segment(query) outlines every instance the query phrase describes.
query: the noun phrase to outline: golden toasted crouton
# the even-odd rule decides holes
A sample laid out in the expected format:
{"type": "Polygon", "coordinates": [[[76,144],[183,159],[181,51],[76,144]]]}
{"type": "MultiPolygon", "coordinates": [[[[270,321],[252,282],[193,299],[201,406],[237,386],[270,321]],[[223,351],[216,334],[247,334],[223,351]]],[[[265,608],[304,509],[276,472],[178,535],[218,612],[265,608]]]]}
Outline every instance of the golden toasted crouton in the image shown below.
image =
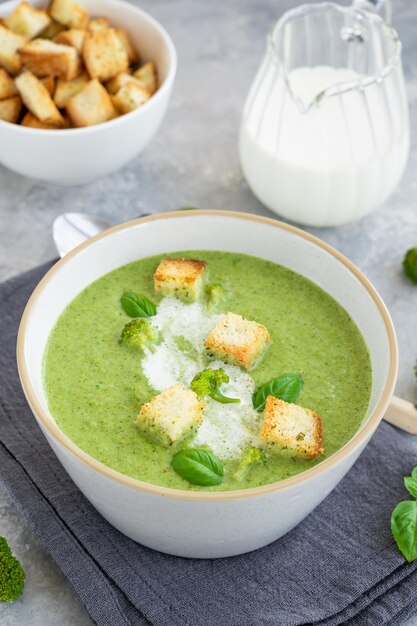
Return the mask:
{"type": "Polygon", "coordinates": [[[22,105],[21,100],[19,96],[12,96],[12,97],[0,100],[0,120],[7,121],[7,122],[16,123],[19,117],[22,105]]]}
{"type": "Polygon", "coordinates": [[[83,50],[83,56],[86,67],[89,74],[92,78],[97,78],[101,81],[106,81],[128,68],[128,57],[125,49],[121,41],[116,32],[114,28],[96,31],[86,33],[83,50]]]}
{"type": "Polygon", "coordinates": [[[170,446],[179,441],[198,427],[202,420],[202,412],[206,404],[204,401],[199,401],[196,394],[192,391],[177,384],[166,389],[160,394],[156,396],[149,402],[141,407],[136,423],[142,431],[166,447],[170,446]]]}
{"type": "Polygon", "coordinates": [[[43,39],[35,39],[22,46],[19,51],[23,65],[38,77],[50,76],[54,76],[62,78],[66,80],[71,80],[80,74],[81,69],[80,58],[75,48],[43,39]]]}
{"type": "Polygon", "coordinates": [[[138,61],[139,57],[134,47],[128,34],[124,29],[116,28],[116,32],[120,39],[126,51],[128,58],[129,65],[130,64],[138,61]]]}
{"type": "Polygon", "coordinates": [[[199,298],[202,294],[204,283],[204,276],[207,264],[205,262],[193,259],[184,259],[164,258],[159,264],[154,274],[154,286],[156,293],[165,296],[172,296],[177,297],[186,302],[191,302],[199,298]]]}
{"type": "Polygon", "coordinates": [[[70,28],[85,29],[89,21],[89,15],[88,11],[74,0],[52,0],[52,1],[49,7],[49,13],[52,18],[58,22],[70,28]]]}
{"type": "Polygon", "coordinates": [[[59,127],[64,125],[64,121],[59,111],[51,97],[46,87],[30,71],[26,71],[17,77],[15,81],[16,87],[21,97],[23,102],[29,111],[42,122],[59,127]]]}
{"type": "Polygon", "coordinates": [[[0,67],[0,100],[8,98],[18,94],[14,82],[13,78],[9,75],[7,71],[0,67]]]}
{"type": "Polygon", "coordinates": [[[108,19],[104,17],[97,17],[99,18],[95,18],[91,19],[87,26],[87,30],[91,31],[91,32],[95,31],[104,30],[110,28],[110,24],[108,19]]]}
{"type": "Polygon", "coordinates": [[[270,337],[267,328],[263,325],[254,321],[249,321],[241,316],[230,312],[218,321],[218,322],[206,339],[205,344],[206,349],[209,355],[218,357],[228,363],[238,365],[246,369],[252,368],[270,343],[270,337]]]}
{"type": "Polygon", "coordinates": [[[146,90],[150,98],[151,95],[146,89],[143,82],[127,72],[122,72],[110,80],[106,82],[106,88],[112,96],[117,93],[121,87],[125,86],[128,83],[132,83],[146,90]]]}
{"type": "Polygon", "coordinates": [[[307,458],[313,458],[323,453],[322,421],[320,415],[298,405],[285,402],[272,396],[268,396],[266,402],[260,434],[261,445],[268,447],[271,451],[287,449],[292,450],[307,458]]]}
{"type": "Polygon", "coordinates": [[[81,56],[82,52],[86,31],[79,29],[70,29],[61,32],[53,38],[54,42],[74,47],[81,56]]]}
{"type": "Polygon", "coordinates": [[[55,88],[55,78],[51,76],[47,76],[39,79],[41,83],[45,86],[51,96],[53,95],[55,88]]]}
{"type": "Polygon", "coordinates": [[[150,95],[145,88],[129,81],[126,85],[122,86],[112,98],[113,103],[118,110],[122,113],[127,113],[137,108],[145,103],[150,97],[150,95]]]}
{"type": "Polygon", "coordinates": [[[0,25],[0,66],[6,69],[10,74],[15,75],[21,70],[21,59],[18,50],[25,44],[26,40],[23,36],[15,33],[0,25]]]}
{"type": "Polygon", "coordinates": [[[117,112],[113,105],[110,97],[106,90],[96,78],[88,82],[84,89],[67,101],[66,109],[73,123],[77,127],[83,127],[98,124],[104,122],[117,116],[117,112]]]}
{"type": "Polygon", "coordinates": [[[27,112],[23,118],[20,125],[33,128],[49,129],[53,129],[57,127],[55,126],[46,124],[42,122],[31,113],[27,112]]]}
{"type": "Polygon", "coordinates": [[[54,100],[58,108],[64,108],[66,105],[69,99],[83,90],[90,80],[86,72],[85,72],[79,76],[71,81],[65,81],[61,79],[58,79],[54,95],[54,100]]]}
{"type": "Polygon", "coordinates": [[[17,7],[4,21],[4,25],[12,31],[28,39],[32,39],[41,33],[50,24],[51,20],[46,11],[42,9],[38,10],[23,0],[17,7]]]}
{"type": "Polygon", "coordinates": [[[116,75],[116,76],[105,83],[105,86],[108,92],[113,95],[123,86],[129,82],[135,82],[142,86],[142,83],[132,76],[129,69],[125,72],[122,72],[116,75]]]}
{"type": "Polygon", "coordinates": [[[153,62],[148,62],[140,68],[133,73],[133,76],[140,80],[151,95],[156,91],[157,87],[157,75],[155,66],[153,62]]]}
{"type": "MultiPolygon", "coordinates": [[[[48,124],[42,122],[31,113],[27,112],[24,117],[21,123],[22,126],[41,129],[47,129],[52,130],[58,128],[54,125],[48,124]]],[[[64,124],[61,128],[68,128],[69,126],[68,120],[64,118],[64,124]]]]}
{"type": "Polygon", "coordinates": [[[62,24],[59,23],[54,20],[53,19],[47,28],[39,34],[40,39],[41,38],[48,39],[54,39],[60,32],[64,31],[66,27],[62,24]]]}

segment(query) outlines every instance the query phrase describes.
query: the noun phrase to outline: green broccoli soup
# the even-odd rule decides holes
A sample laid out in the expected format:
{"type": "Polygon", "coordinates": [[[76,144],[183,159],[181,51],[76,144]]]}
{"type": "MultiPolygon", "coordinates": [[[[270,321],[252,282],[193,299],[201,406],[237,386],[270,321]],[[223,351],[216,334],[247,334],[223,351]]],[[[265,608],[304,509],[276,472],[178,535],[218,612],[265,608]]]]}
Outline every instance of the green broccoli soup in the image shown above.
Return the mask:
{"type": "Polygon", "coordinates": [[[191,490],[220,491],[249,488],[285,479],[308,469],[334,453],[351,438],[365,417],[371,390],[371,366],[368,350],[360,331],[344,309],[317,285],[281,265],[243,254],[204,250],[173,253],[145,258],[112,271],[84,289],[63,312],[52,331],[44,357],[44,382],[50,411],[63,432],[85,452],[114,470],[154,485],[191,490]]]}

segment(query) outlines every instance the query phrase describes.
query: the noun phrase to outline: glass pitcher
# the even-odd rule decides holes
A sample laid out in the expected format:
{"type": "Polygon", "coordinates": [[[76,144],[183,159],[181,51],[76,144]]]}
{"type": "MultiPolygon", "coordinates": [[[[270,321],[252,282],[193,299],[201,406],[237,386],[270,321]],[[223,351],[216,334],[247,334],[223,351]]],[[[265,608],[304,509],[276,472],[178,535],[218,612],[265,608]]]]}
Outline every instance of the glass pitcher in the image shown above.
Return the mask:
{"type": "Polygon", "coordinates": [[[408,110],[401,63],[401,44],[394,29],[378,15],[362,7],[384,4],[385,18],[389,15],[389,5],[382,1],[358,0],[349,8],[328,2],[301,6],[284,14],[273,27],[269,35],[266,53],[247,98],[242,117],[239,140],[240,159],[244,175],[252,191],[263,204],[284,218],[309,226],[336,226],[359,219],[382,203],[398,184],[405,167],[409,149],[409,131],[408,110]]]}

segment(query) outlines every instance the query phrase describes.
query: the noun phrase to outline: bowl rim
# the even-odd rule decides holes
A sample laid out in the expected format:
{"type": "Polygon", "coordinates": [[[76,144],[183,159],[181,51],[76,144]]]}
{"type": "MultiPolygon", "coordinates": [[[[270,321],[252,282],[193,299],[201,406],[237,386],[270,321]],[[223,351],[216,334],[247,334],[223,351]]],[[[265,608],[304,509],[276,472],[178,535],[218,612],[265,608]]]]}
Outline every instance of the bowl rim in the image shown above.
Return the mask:
{"type": "MultiPolygon", "coordinates": [[[[8,122],[4,120],[0,120],[0,129],[4,128],[29,135],[31,132],[35,136],[52,137],[84,135],[102,130],[103,126],[112,128],[129,120],[133,119],[134,116],[139,117],[145,113],[165,96],[165,93],[170,91],[177,71],[177,55],[175,46],[171,37],[163,25],[155,18],[147,12],[139,7],[124,0],[106,0],[107,3],[113,4],[119,8],[135,12],[139,14],[160,33],[164,40],[167,47],[170,63],[167,74],[163,82],[149,100],[139,107],[114,119],[109,120],[91,126],[75,128],[47,129],[32,128],[8,122]]],[[[1,12],[3,12],[3,8],[11,4],[16,4],[16,0],[8,0],[0,5],[1,12]]],[[[40,1],[35,4],[43,3],[40,1]]]]}
{"type": "Polygon", "coordinates": [[[114,226],[88,240],[70,252],[56,263],[52,267],[39,282],[29,299],[24,310],[19,327],[17,341],[17,366],[22,387],[31,410],[51,437],[61,445],[69,453],[88,466],[106,477],[127,487],[150,494],[178,499],[202,501],[234,500],[266,495],[273,492],[285,490],[315,477],[326,470],[339,464],[372,435],[384,415],[394,389],[398,367],[398,349],[394,326],[386,306],[373,285],[357,267],[339,251],[320,239],[296,227],[274,219],[247,213],[223,210],[192,210],[155,214],[147,217],[139,218],[114,226]],[[390,364],[385,384],[378,402],[374,410],[349,441],[332,455],[305,471],[283,480],[252,488],[217,492],[202,492],[158,486],[123,474],[105,465],[82,450],[64,434],[53,420],[49,418],[38,400],[37,394],[30,380],[25,359],[24,345],[28,322],[39,297],[45,287],[56,273],[82,251],[104,238],[137,225],[155,221],[171,219],[191,219],[202,216],[223,217],[257,222],[292,233],[314,244],[332,256],[348,269],[359,281],[368,293],[379,312],[384,323],[387,334],[390,352],[390,364]]]}

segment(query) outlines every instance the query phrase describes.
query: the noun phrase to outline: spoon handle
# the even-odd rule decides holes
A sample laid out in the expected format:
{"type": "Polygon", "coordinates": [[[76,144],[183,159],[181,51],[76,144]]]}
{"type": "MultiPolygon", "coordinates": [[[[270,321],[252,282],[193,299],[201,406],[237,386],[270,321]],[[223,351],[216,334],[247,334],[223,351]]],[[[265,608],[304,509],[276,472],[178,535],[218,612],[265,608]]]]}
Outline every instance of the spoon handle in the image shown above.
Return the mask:
{"type": "Polygon", "coordinates": [[[384,420],[405,431],[412,434],[417,434],[417,408],[412,402],[395,396],[393,396],[386,412],[384,416],[384,420]]]}

